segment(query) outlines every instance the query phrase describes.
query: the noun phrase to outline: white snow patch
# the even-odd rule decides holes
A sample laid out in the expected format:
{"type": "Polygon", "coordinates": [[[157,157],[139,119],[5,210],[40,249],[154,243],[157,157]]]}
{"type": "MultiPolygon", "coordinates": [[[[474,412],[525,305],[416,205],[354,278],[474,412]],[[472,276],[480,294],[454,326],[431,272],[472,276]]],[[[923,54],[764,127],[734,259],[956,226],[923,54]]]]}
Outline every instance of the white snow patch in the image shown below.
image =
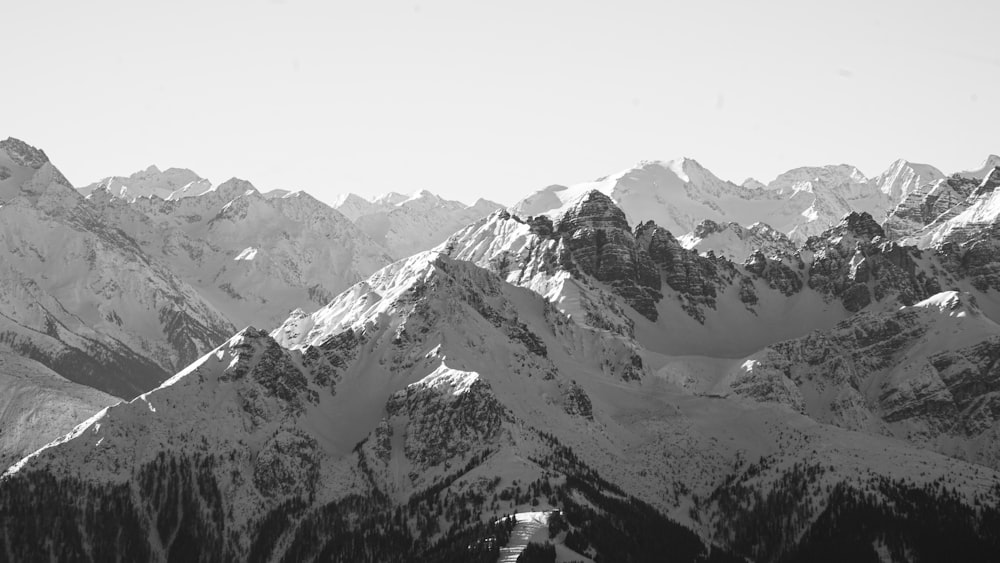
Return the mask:
{"type": "Polygon", "coordinates": [[[975,303],[975,299],[970,295],[957,291],[952,290],[938,293],[928,298],[913,305],[912,307],[929,309],[938,311],[949,316],[959,318],[976,315],[980,312],[975,303]]]}
{"type": "Polygon", "coordinates": [[[241,252],[233,259],[236,261],[252,261],[257,254],[259,249],[254,247],[248,247],[241,252]]]}
{"type": "Polygon", "coordinates": [[[508,544],[500,549],[499,563],[515,563],[532,538],[541,528],[547,528],[550,511],[543,512],[532,512],[518,513],[514,515],[517,523],[511,534],[508,544]]]}
{"type": "Polygon", "coordinates": [[[413,384],[415,386],[448,391],[454,396],[458,396],[467,392],[479,377],[479,373],[452,369],[446,366],[443,362],[435,371],[413,384]]]}

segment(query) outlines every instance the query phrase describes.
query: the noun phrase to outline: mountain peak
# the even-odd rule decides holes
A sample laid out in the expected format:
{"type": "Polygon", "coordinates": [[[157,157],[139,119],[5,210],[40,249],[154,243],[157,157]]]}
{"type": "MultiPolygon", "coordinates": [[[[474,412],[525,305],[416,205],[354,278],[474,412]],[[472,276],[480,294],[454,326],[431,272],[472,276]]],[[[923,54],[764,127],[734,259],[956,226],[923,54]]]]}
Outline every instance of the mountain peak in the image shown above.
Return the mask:
{"type": "Polygon", "coordinates": [[[630,230],[625,214],[609,196],[596,189],[583,194],[570,204],[560,217],[555,220],[556,231],[567,232],[574,231],[583,227],[598,228],[617,228],[626,231],[630,230]]]}
{"type": "Polygon", "coordinates": [[[985,173],[981,182],[973,194],[980,195],[986,193],[990,193],[994,191],[996,187],[1000,186],[1000,165],[985,173]]]}
{"type": "Polygon", "coordinates": [[[407,200],[410,199],[410,196],[396,192],[389,192],[378,196],[371,200],[371,202],[376,204],[393,206],[398,205],[407,200]]]}
{"type": "Polygon", "coordinates": [[[885,233],[881,226],[868,212],[851,212],[842,219],[837,225],[823,233],[821,237],[829,239],[847,234],[851,234],[860,239],[870,241],[877,237],[884,237],[885,233]]]}
{"type": "Polygon", "coordinates": [[[443,201],[443,198],[426,189],[420,189],[412,193],[406,200],[404,200],[396,205],[401,205],[409,202],[422,201],[433,203],[443,201]]]}
{"type": "Polygon", "coordinates": [[[872,180],[880,191],[888,196],[894,202],[900,202],[920,187],[945,178],[944,174],[939,170],[931,165],[916,163],[900,158],[893,162],[890,167],[877,177],[872,180]]]}
{"type": "Polygon", "coordinates": [[[352,192],[339,195],[333,199],[333,206],[338,207],[347,204],[371,204],[371,201],[364,197],[352,192]]]}
{"type": "Polygon", "coordinates": [[[50,160],[44,152],[44,151],[13,137],[9,137],[5,140],[0,142],[0,150],[4,150],[16,164],[23,166],[28,166],[37,170],[50,160]]]}
{"type": "Polygon", "coordinates": [[[982,179],[996,168],[1000,166],[1000,155],[990,154],[987,157],[979,168],[956,173],[959,176],[969,178],[982,179]]]}
{"type": "Polygon", "coordinates": [[[503,207],[499,204],[490,200],[483,198],[479,198],[469,207],[476,209],[483,209],[489,212],[499,209],[503,207]]]}
{"type": "Polygon", "coordinates": [[[255,193],[259,193],[257,189],[248,181],[233,177],[211,190],[223,195],[234,198],[244,194],[255,193]]]}

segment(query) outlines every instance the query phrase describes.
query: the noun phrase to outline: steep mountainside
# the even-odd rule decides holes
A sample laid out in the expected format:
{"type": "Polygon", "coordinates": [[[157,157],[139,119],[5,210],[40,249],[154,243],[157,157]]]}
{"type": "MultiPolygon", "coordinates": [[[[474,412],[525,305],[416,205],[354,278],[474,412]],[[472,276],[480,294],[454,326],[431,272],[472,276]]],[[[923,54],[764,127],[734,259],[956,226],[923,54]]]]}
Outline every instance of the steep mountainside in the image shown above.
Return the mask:
{"type": "Polygon", "coordinates": [[[5,352],[0,352],[0,465],[5,471],[8,466],[52,441],[61,437],[102,409],[115,403],[118,399],[92,388],[73,383],[37,362],[5,352]]]}
{"type": "Polygon", "coordinates": [[[925,184],[910,192],[890,213],[885,222],[885,230],[894,238],[906,238],[919,232],[932,223],[955,216],[967,207],[966,200],[976,189],[981,182],[953,175],[952,177],[925,184]]]}
{"type": "Polygon", "coordinates": [[[916,445],[996,468],[1000,467],[1000,406],[1000,382],[996,377],[994,363],[1000,355],[1000,326],[982,315],[971,296],[949,291],[891,313],[862,312],[828,330],[774,345],[749,357],[711,391],[718,394],[733,394],[759,401],[782,403],[817,420],[853,430],[902,438],[916,445]]]}
{"type": "MultiPolygon", "coordinates": [[[[0,552],[23,557],[102,558],[113,553],[129,559],[366,560],[496,560],[504,536],[490,523],[507,513],[558,509],[565,515],[567,534],[555,540],[569,550],[596,559],[649,560],[669,549],[679,561],[725,556],[708,541],[734,546],[740,555],[776,559],[813,543],[779,544],[752,531],[766,495],[795,493],[786,515],[773,523],[791,538],[816,530],[834,494],[862,494],[887,479],[892,483],[868,502],[937,488],[960,474],[951,500],[963,516],[977,503],[996,506],[998,473],[876,436],[863,437],[814,422],[793,410],[694,394],[666,379],[664,357],[644,351],[619,334],[579,326],[534,292],[510,285],[486,270],[428,252],[385,268],[312,315],[297,313],[271,335],[247,328],[151,393],[103,411],[64,439],[15,465],[0,481],[0,552]],[[101,524],[114,514],[118,524],[113,532],[101,524]],[[775,486],[804,479],[801,490],[775,486]]],[[[995,535],[986,529],[971,536],[963,549],[985,550],[995,535]]],[[[920,547],[903,527],[887,537],[908,547],[920,547]]],[[[885,521],[902,524],[917,514],[904,508],[885,521]]],[[[689,363],[687,377],[698,378],[706,363],[689,363]]]]}
{"type": "Polygon", "coordinates": [[[945,175],[939,170],[931,165],[914,163],[900,159],[895,162],[884,172],[873,180],[883,194],[887,195],[891,202],[900,203],[922,187],[945,179],[945,175]]]}
{"type": "Polygon", "coordinates": [[[688,250],[670,232],[649,221],[630,229],[623,213],[610,198],[597,190],[585,193],[552,222],[546,215],[525,219],[501,211],[457,233],[440,248],[452,256],[498,272],[510,282],[530,288],[549,298],[558,308],[591,326],[633,336],[647,348],[664,353],[740,357],[776,341],[803,335],[810,330],[829,327],[854,312],[874,304],[912,304],[936,293],[953,280],[935,257],[885,240],[881,227],[867,214],[849,214],[839,225],[808,241],[797,252],[769,256],[757,251],[740,264],[720,256],[688,250]]]}
{"type": "Polygon", "coordinates": [[[105,221],[69,184],[42,152],[11,138],[0,145],[0,164],[8,173],[0,188],[0,253],[6,258],[0,266],[0,348],[40,361],[64,377],[124,398],[151,388],[222,340],[234,327],[165,265],[151,260],[126,233],[105,221]]]}
{"type": "Polygon", "coordinates": [[[907,240],[922,247],[939,246],[947,242],[962,243],[967,242],[996,223],[1000,217],[1000,194],[995,190],[1000,184],[1000,167],[994,169],[980,180],[965,180],[957,176],[946,181],[952,192],[960,197],[949,198],[940,204],[935,201],[934,210],[940,209],[953,200],[959,200],[910,236],[907,240]]]}
{"type": "Polygon", "coordinates": [[[95,190],[87,199],[108,222],[116,225],[135,239],[142,250],[164,264],[193,287],[234,325],[276,326],[295,308],[311,304],[316,307],[323,305],[339,292],[391,261],[385,251],[335,210],[303,192],[291,192],[279,197],[262,196],[249,182],[232,179],[196,197],[168,200],[155,197],[133,199],[121,198],[103,188],[95,190]]]}

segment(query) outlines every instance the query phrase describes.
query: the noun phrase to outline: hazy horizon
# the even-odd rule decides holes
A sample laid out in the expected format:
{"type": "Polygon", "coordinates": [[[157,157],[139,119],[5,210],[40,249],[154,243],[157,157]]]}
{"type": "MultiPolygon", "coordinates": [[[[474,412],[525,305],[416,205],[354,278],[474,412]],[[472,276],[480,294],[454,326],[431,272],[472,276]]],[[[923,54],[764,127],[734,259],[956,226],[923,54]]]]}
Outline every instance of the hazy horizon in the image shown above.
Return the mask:
{"type": "Polygon", "coordinates": [[[347,191],[366,196],[423,189],[470,203],[480,196],[507,204],[546,185],[585,182],[626,168],[639,161],[691,157],[722,178],[738,183],[750,176],[765,182],[792,167],[847,163],[874,177],[898,158],[934,165],[946,173],[978,167],[986,156],[997,153],[995,108],[1000,107],[1000,56],[992,56],[991,23],[1000,12],[994,3],[848,2],[818,6],[782,1],[763,8],[736,3],[507,3],[502,6],[475,6],[455,1],[378,5],[287,1],[175,3],[155,8],[115,0],[91,3],[16,4],[5,8],[12,44],[32,46],[4,64],[9,86],[1,91],[7,113],[2,132],[44,149],[74,185],[82,186],[111,175],[125,176],[149,166],[189,168],[216,183],[234,176],[249,180],[262,191],[303,189],[328,202],[347,191]]]}

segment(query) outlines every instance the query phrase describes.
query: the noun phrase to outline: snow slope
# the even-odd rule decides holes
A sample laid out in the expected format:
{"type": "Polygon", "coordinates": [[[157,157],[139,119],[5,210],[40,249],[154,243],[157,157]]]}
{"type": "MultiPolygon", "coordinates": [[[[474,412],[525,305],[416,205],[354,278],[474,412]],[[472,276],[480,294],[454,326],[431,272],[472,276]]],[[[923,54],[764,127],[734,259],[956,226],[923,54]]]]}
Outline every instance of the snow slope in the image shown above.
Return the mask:
{"type": "Polygon", "coordinates": [[[128,235],[105,220],[69,184],[41,151],[15,140],[7,140],[0,151],[0,165],[15,172],[5,180],[1,190],[8,197],[0,208],[0,253],[6,258],[0,266],[0,299],[5,305],[0,321],[4,335],[1,347],[36,359],[67,378],[121,396],[131,396],[151,387],[216,344],[234,328],[210,304],[162,263],[151,260],[128,235]]]}
{"type": "Polygon", "coordinates": [[[89,387],[75,384],[35,361],[0,351],[0,466],[4,469],[16,461],[69,432],[77,425],[102,409],[116,403],[118,399],[89,387]]]}

